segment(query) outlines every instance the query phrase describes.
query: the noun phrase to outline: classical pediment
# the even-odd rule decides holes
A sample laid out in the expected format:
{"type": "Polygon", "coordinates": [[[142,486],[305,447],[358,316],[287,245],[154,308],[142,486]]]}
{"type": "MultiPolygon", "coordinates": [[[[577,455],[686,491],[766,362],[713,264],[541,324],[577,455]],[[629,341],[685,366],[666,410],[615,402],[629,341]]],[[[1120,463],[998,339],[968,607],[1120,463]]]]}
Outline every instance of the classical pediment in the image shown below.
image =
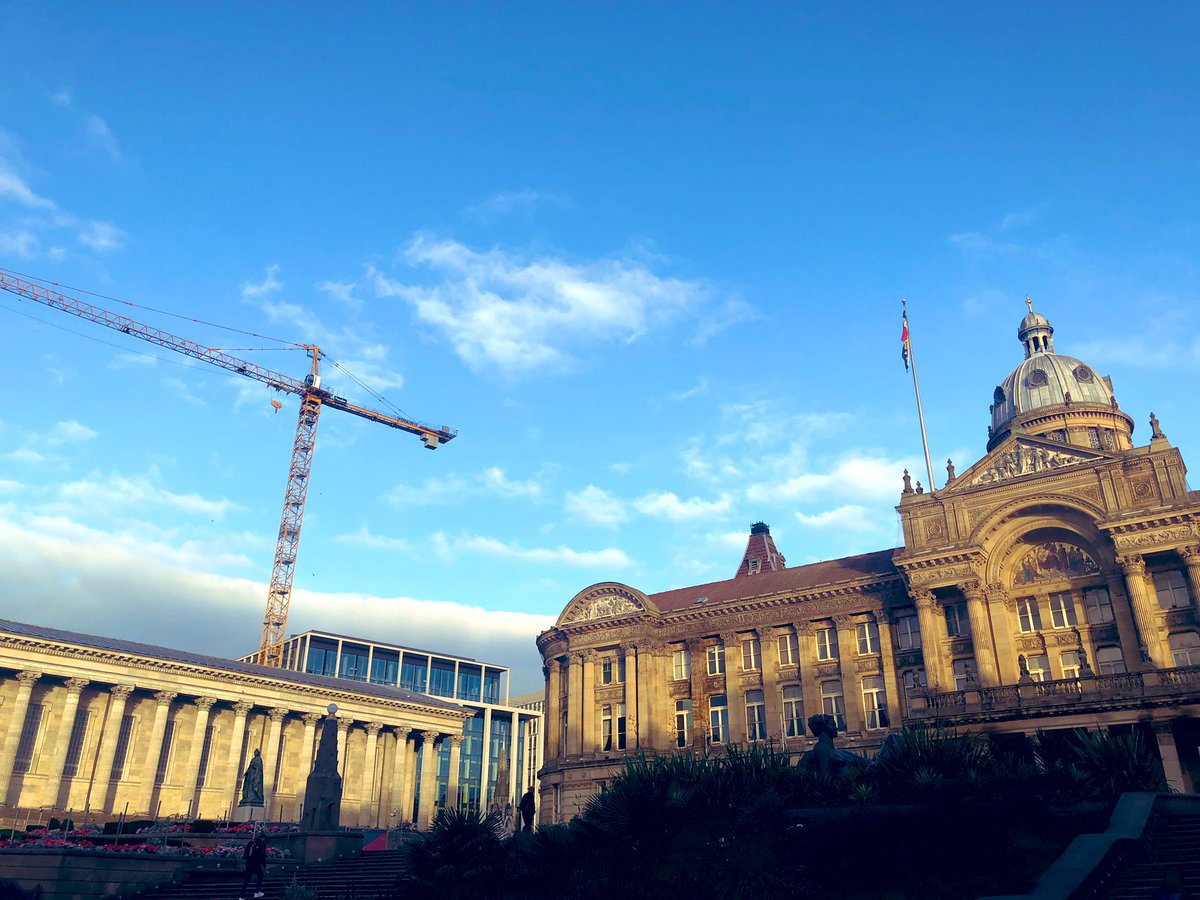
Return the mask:
{"type": "Polygon", "coordinates": [[[942,492],[948,493],[988,486],[1034,476],[1040,476],[1113,459],[1110,454],[1037,438],[1019,437],[1004,442],[945,487],[942,492]]]}
{"type": "Polygon", "coordinates": [[[583,623],[598,620],[603,620],[642,615],[648,611],[648,602],[640,592],[614,583],[596,586],[576,596],[564,611],[560,619],[560,625],[583,623]]]}

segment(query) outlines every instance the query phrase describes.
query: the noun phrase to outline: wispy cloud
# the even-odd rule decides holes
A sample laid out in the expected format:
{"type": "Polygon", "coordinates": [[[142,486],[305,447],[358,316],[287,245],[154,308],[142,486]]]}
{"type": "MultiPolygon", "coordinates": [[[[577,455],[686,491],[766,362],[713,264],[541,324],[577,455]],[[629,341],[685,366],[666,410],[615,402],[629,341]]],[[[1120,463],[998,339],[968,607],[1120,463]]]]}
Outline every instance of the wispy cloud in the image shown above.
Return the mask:
{"type": "Polygon", "coordinates": [[[635,508],[645,516],[678,522],[710,520],[722,516],[730,511],[733,505],[733,497],[725,496],[713,501],[706,501],[696,496],[682,501],[674,492],[649,493],[634,502],[635,508]]]}
{"type": "Polygon", "coordinates": [[[508,499],[538,499],[543,495],[544,485],[538,478],[519,480],[510,479],[503,468],[492,466],[471,476],[464,477],[454,473],[427,479],[418,485],[397,485],[385,495],[386,501],[395,506],[401,507],[449,505],[462,502],[473,496],[488,494],[508,499]]]}
{"type": "Polygon", "coordinates": [[[478,204],[467,207],[464,211],[465,218],[484,224],[490,224],[501,218],[516,214],[529,215],[539,207],[547,205],[564,206],[568,204],[567,198],[556,193],[536,190],[532,188],[525,188],[520,190],[497,193],[478,204]]]}
{"type": "Polygon", "coordinates": [[[670,395],[670,399],[679,402],[693,398],[707,393],[709,389],[709,378],[702,376],[695,386],[680,392],[670,395]]]}
{"type": "Polygon", "coordinates": [[[413,550],[411,543],[405,539],[372,534],[364,523],[356,532],[337,535],[332,539],[336,543],[361,546],[373,549],[409,553],[413,550]]]}
{"type": "Polygon", "coordinates": [[[704,283],[657,275],[641,261],[625,258],[575,263],[552,257],[524,257],[497,249],[477,252],[458,242],[422,234],[412,239],[399,256],[410,268],[434,274],[434,284],[409,284],[372,270],[375,293],[382,297],[399,297],[411,304],[419,319],[446,338],[466,364],[476,370],[494,369],[511,376],[568,368],[576,363],[574,352],[604,342],[630,343],[704,305],[712,290],[704,283]]]}
{"type": "Polygon", "coordinates": [[[79,241],[94,250],[102,253],[111,252],[122,248],[127,234],[111,222],[92,221],[84,223],[84,227],[78,236],[79,241]]]}
{"type": "Polygon", "coordinates": [[[846,531],[867,532],[878,530],[878,523],[873,519],[880,514],[861,505],[843,505],[815,514],[806,514],[798,511],[794,515],[797,522],[804,527],[815,529],[833,529],[846,531]]]}
{"type": "Polygon", "coordinates": [[[482,473],[481,480],[486,490],[503,497],[528,497],[535,498],[540,496],[542,492],[542,485],[534,480],[518,481],[512,481],[507,478],[503,469],[494,466],[487,469],[482,473]]]}
{"type": "Polygon", "coordinates": [[[187,514],[219,518],[234,510],[243,509],[240,505],[228,499],[213,500],[194,493],[176,493],[160,485],[157,471],[152,469],[145,473],[132,477],[119,473],[92,473],[87,478],[63,484],[57,490],[58,499],[72,509],[110,512],[120,509],[168,509],[187,514]]]}
{"type": "Polygon", "coordinates": [[[514,542],[507,543],[492,537],[472,535],[452,537],[438,531],[433,537],[437,553],[447,560],[467,553],[533,564],[554,565],[563,565],[576,568],[613,569],[623,569],[632,565],[632,560],[618,548],[579,551],[568,547],[544,548],[525,548],[514,542]]]}
{"type": "Polygon", "coordinates": [[[577,492],[566,492],[563,511],[570,520],[592,525],[611,528],[617,526],[628,518],[624,503],[610,493],[590,483],[586,488],[577,492]]]}
{"type": "Polygon", "coordinates": [[[107,122],[103,118],[92,112],[77,109],[72,93],[64,88],[54,93],[50,98],[53,105],[70,112],[77,117],[85,146],[102,154],[114,162],[122,161],[124,155],[118,141],[107,122]]]}
{"type": "Polygon", "coordinates": [[[16,172],[12,163],[0,156],[0,200],[10,200],[28,208],[53,210],[57,208],[54,202],[35,193],[26,181],[16,172]]]}
{"type": "Polygon", "coordinates": [[[350,282],[332,281],[327,281],[318,282],[316,287],[340,303],[352,309],[361,309],[363,300],[355,296],[356,285],[350,282]]]}

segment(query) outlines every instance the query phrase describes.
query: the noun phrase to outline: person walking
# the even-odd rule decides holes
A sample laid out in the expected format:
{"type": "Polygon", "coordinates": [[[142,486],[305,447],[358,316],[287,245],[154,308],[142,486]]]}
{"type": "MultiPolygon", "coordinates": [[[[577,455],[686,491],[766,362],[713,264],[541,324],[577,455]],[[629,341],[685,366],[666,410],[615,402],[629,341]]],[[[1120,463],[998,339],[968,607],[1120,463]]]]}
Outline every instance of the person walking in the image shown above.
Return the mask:
{"type": "Polygon", "coordinates": [[[239,895],[239,900],[246,900],[248,887],[252,876],[256,876],[255,890],[252,896],[257,900],[265,896],[262,888],[267,854],[266,841],[261,828],[257,828],[251,840],[246,845],[243,852],[243,857],[245,861],[245,871],[239,895]]]}
{"type": "Polygon", "coordinates": [[[536,803],[534,793],[534,788],[531,784],[520,800],[518,806],[522,819],[523,826],[522,831],[527,832],[531,832],[534,818],[536,803]]]}

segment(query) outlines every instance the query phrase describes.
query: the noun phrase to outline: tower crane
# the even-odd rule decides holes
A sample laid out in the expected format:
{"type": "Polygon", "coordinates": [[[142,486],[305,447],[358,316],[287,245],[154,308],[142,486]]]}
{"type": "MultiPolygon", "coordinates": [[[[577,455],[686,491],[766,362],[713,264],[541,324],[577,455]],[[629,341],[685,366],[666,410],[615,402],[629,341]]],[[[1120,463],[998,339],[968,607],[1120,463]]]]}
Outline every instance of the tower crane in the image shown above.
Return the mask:
{"type": "Polygon", "coordinates": [[[64,294],[9,271],[0,268],[0,288],[12,294],[157,345],[260,382],[277,391],[299,396],[299,414],[257,658],[259,664],[281,667],[284,640],[304,508],[311,471],[318,419],[322,408],[326,406],[418,436],[431,451],[456,436],[457,432],[445,426],[439,428],[358,406],[322,387],[319,364],[323,354],[317,345],[299,344],[311,358],[310,372],[301,381],[231,355],[64,294]]]}

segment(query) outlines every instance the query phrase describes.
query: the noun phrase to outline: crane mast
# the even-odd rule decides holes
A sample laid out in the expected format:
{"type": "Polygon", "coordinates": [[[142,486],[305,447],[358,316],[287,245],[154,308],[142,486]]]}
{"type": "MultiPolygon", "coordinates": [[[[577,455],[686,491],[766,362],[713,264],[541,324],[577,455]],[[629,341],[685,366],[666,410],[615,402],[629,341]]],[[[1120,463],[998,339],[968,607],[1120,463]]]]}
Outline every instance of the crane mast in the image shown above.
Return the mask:
{"type": "Polygon", "coordinates": [[[51,289],[0,268],[0,288],[20,298],[27,299],[264,383],[272,389],[298,396],[300,407],[257,658],[259,664],[280,667],[304,510],[311,471],[318,421],[323,405],[421,437],[426,449],[435,449],[458,434],[446,426],[437,428],[349,403],[321,386],[319,363],[322,353],[317,345],[300,345],[312,357],[309,375],[302,381],[270,370],[253,363],[165,331],[51,289]]]}

